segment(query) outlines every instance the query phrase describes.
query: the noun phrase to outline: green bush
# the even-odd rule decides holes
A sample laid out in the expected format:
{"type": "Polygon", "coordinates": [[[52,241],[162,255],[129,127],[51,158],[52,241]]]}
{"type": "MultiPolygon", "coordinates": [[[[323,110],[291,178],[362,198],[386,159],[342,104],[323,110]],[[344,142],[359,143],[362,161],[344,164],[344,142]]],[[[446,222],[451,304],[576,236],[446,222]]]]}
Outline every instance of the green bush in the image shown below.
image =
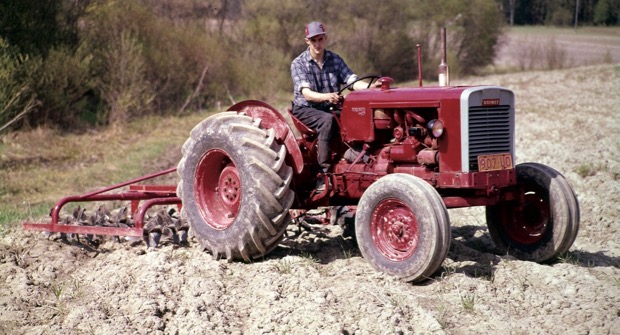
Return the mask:
{"type": "Polygon", "coordinates": [[[557,10],[553,11],[549,20],[552,25],[561,26],[569,26],[574,22],[573,19],[573,14],[571,10],[561,7],[563,8],[558,8],[557,10]]]}
{"type": "Polygon", "coordinates": [[[620,9],[620,0],[600,0],[596,2],[594,10],[594,16],[593,20],[595,24],[600,25],[616,25],[619,23],[620,9]]]}
{"type": "Polygon", "coordinates": [[[23,66],[24,62],[28,62],[29,58],[19,53],[16,47],[11,46],[7,41],[0,37],[0,131],[15,126],[17,121],[24,118],[34,107],[37,103],[35,96],[27,82],[23,78],[27,72],[23,66]]]}
{"type": "Polygon", "coordinates": [[[46,58],[40,56],[34,57],[23,64],[27,74],[26,80],[29,86],[35,91],[41,107],[29,115],[28,120],[31,125],[53,124],[65,129],[78,128],[86,122],[83,118],[85,111],[94,109],[89,100],[90,94],[93,88],[93,79],[90,72],[91,56],[74,52],[67,48],[51,49],[46,58]]]}
{"type": "Polygon", "coordinates": [[[447,19],[448,32],[448,36],[450,40],[448,49],[455,52],[456,60],[455,65],[458,65],[459,72],[452,71],[457,74],[476,74],[483,68],[492,63],[497,53],[498,40],[502,33],[503,24],[496,5],[494,1],[484,0],[473,0],[475,1],[459,2],[461,4],[454,7],[455,11],[451,13],[453,20],[447,19]]]}
{"type": "Polygon", "coordinates": [[[100,51],[101,63],[105,69],[96,87],[108,107],[102,118],[109,124],[119,125],[137,117],[146,115],[154,98],[152,92],[151,87],[145,76],[145,67],[143,55],[143,47],[131,33],[123,31],[117,39],[109,43],[106,49],[100,51]]]}
{"type": "Polygon", "coordinates": [[[230,86],[224,73],[223,65],[233,53],[224,48],[220,36],[206,35],[191,22],[180,24],[172,22],[170,18],[158,16],[150,9],[134,1],[108,3],[93,4],[86,19],[85,43],[94,56],[93,71],[98,79],[97,90],[104,100],[109,111],[103,119],[113,123],[117,120],[129,119],[148,113],[166,114],[176,111],[198,86],[202,71],[208,66],[208,74],[201,90],[195,100],[198,105],[215,99],[214,97],[222,94],[222,87],[230,86]],[[216,88],[215,83],[222,86],[216,88]]]}
{"type": "Polygon", "coordinates": [[[11,102],[15,97],[19,90],[19,84],[16,79],[16,75],[19,65],[16,58],[17,54],[15,48],[11,47],[8,42],[0,37],[0,117],[0,127],[9,121],[15,114],[16,109],[11,102]]]}

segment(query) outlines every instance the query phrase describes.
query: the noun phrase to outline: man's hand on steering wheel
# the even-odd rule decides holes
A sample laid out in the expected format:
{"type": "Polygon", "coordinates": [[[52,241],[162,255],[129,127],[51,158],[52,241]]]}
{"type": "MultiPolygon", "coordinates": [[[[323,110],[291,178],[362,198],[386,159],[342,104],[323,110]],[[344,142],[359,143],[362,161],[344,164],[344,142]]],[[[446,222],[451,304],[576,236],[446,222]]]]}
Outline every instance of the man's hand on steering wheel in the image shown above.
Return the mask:
{"type": "Polygon", "coordinates": [[[382,84],[380,80],[379,82],[378,80],[376,81],[371,81],[370,86],[369,84],[369,88],[376,88],[381,87],[382,84]]]}
{"type": "Polygon", "coordinates": [[[337,93],[341,95],[346,89],[352,89],[356,83],[361,82],[367,83],[365,81],[365,80],[369,80],[368,84],[367,84],[366,88],[373,88],[378,87],[382,84],[376,79],[382,78],[380,76],[376,75],[368,75],[370,76],[365,76],[357,79],[353,82],[341,88],[337,93]]]}
{"type": "Polygon", "coordinates": [[[326,93],[330,96],[327,101],[330,105],[330,110],[338,110],[342,109],[342,104],[344,100],[344,96],[341,94],[347,89],[352,89],[355,84],[359,82],[366,84],[366,80],[368,80],[366,88],[373,88],[380,87],[381,83],[377,79],[382,77],[375,75],[371,75],[356,79],[355,81],[343,87],[337,92],[331,93],[326,93]]]}
{"type": "Polygon", "coordinates": [[[335,92],[331,93],[327,93],[328,97],[327,96],[327,101],[329,104],[336,105],[341,101],[342,97],[339,93],[335,92]]]}

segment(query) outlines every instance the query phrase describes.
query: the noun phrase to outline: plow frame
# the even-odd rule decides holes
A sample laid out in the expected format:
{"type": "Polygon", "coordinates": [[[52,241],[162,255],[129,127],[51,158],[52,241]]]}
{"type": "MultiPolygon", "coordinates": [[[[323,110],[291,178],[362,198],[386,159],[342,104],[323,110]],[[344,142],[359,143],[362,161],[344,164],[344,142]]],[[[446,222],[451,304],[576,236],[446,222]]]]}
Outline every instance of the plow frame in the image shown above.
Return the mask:
{"type": "Polygon", "coordinates": [[[176,205],[180,208],[182,206],[181,199],[176,196],[176,185],[143,185],[137,183],[175,172],[177,167],[174,167],[116,184],[91,192],[61,198],[50,211],[51,222],[23,222],[23,229],[28,230],[55,233],[104,235],[114,236],[143,237],[144,218],[149,208],[158,205],[176,205]],[[135,227],[115,227],[75,225],[63,224],[59,222],[61,208],[70,203],[81,202],[94,202],[97,201],[131,201],[131,214],[135,222],[135,227]],[[128,185],[128,191],[115,193],[108,192],[119,189],[128,185]]]}

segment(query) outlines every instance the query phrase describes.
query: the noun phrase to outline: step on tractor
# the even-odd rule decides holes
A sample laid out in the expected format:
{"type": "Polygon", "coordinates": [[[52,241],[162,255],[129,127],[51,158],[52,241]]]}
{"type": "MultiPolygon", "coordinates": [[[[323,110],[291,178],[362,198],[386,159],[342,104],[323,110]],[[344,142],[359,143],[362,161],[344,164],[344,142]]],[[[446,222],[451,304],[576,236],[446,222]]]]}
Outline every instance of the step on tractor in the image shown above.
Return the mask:
{"type": "MultiPolygon", "coordinates": [[[[418,87],[397,87],[389,77],[369,76],[358,79],[371,83],[379,81],[379,87],[349,92],[333,110],[340,131],[332,143],[332,170],[324,174],[317,164],[317,134],[298,120],[288,110],[280,111],[261,101],[246,101],[235,104],[226,111],[212,115],[194,127],[182,148],[182,158],[176,167],[85,194],[61,199],[51,211],[51,223],[23,223],[26,229],[60,233],[63,238],[82,235],[89,240],[98,235],[142,237],[149,246],[156,246],[162,234],[172,236],[176,242],[186,243],[188,234],[217,259],[223,258],[248,262],[261,259],[280,244],[289,225],[320,209],[326,209],[325,221],[334,222],[348,217],[362,256],[377,270],[407,281],[419,281],[429,277],[440,267],[447,255],[452,240],[448,208],[485,206],[488,232],[500,253],[535,262],[548,262],[568,251],[576,238],[580,219],[579,205],[575,194],[564,177],[551,167],[536,163],[515,163],[515,97],[511,90],[497,86],[450,86],[448,69],[444,60],[439,67],[439,86],[423,86],[418,45],[418,87]],[[102,205],[91,216],[78,206],[69,217],[60,219],[60,210],[69,202],[130,201],[131,206],[111,213],[102,205]],[[142,185],[138,183],[176,171],[180,177],[177,185],[142,185]],[[321,192],[314,188],[318,178],[323,178],[326,186],[321,192]],[[162,206],[156,214],[147,214],[149,207],[162,206]],[[129,190],[113,192],[126,186],[129,190]]],[[[445,60],[445,37],[441,54],[445,60]]]]}

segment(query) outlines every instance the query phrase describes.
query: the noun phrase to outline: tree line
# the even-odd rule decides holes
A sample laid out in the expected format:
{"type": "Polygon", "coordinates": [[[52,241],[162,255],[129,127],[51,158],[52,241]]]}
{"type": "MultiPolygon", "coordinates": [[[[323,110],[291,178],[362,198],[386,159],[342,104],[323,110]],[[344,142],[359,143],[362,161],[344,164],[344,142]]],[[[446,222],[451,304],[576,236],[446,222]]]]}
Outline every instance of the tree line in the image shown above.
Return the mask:
{"type": "Polygon", "coordinates": [[[567,26],[589,25],[612,26],[618,25],[620,17],[620,0],[501,0],[500,5],[508,23],[512,25],[544,25],[567,26]]]}
{"type": "Polygon", "coordinates": [[[422,45],[424,75],[434,78],[440,55],[440,28],[447,25],[449,37],[448,58],[453,74],[474,74],[493,61],[503,29],[509,23],[520,24],[565,22],[554,19],[572,11],[577,14],[582,24],[617,24],[618,0],[390,0],[379,3],[373,0],[260,0],[2,0],[0,7],[0,129],[52,125],[71,132],[98,125],[121,125],[128,120],[146,115],[179,115],[218,103],[229,104],[237,99],[248,98],[270,101],[276,93],[292,89],[289,68],[291,60],[304,49],[303,31],[305,23],[316,19],[325,23],[330,37],[328,47],[338,52],[358,74],[383,74],[401,81],[417,76],[416,44],[422,45]]]}

